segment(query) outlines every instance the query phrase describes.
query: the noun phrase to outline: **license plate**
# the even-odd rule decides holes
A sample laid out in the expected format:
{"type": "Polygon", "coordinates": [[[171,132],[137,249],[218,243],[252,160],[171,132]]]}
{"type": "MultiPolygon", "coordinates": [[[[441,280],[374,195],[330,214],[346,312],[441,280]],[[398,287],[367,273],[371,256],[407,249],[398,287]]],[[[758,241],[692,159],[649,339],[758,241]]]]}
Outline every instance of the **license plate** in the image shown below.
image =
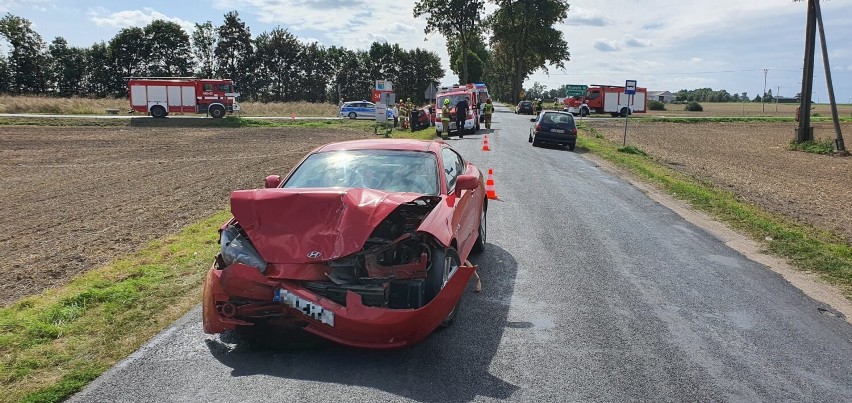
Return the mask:
{"type": "Polygon", "coordinates": [[[454,123],[450,123],[450,130],[455,130],[456,128],[456,124],[454,123]]]}
{"type": "Polygon", "coordinates": [[[567,132],[563,129],[550,129],[550,132],[557,133],[564,133],[567,132]]]}
{"type": "Polygon", "coordinates": [[[282,304],[298,310],[305,315],[330,326],[334,327],[334,313],[317,304],[311,302],[299,297],[285,289],[279,288],[275,290],[273,302],[278,304],[282,304]]]}

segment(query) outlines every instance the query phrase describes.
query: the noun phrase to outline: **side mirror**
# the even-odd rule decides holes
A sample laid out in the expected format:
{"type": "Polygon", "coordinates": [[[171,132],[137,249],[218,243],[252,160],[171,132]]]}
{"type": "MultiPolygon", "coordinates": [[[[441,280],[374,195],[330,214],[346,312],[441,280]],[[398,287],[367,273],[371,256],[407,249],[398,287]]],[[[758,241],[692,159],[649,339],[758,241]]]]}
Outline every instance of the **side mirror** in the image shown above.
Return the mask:
{"type": "Polygon", "coordinates": [[[265,188],[277,188],[281,183],[281,177],[278,175],[270,175],[265,178],[265,188]]]}
{"type": "Polygon", "coordinates": [[[473,190],[479,187],[480,183],[478,175],[459,175],[456,180],[455,193],[456,197],[461,197],[461,190],[473,190]]]}
{"type": "Polygon", "coordinates": [[[536,118],[532,118],[531,117],[530,122],[536,122],[536,118]]]}

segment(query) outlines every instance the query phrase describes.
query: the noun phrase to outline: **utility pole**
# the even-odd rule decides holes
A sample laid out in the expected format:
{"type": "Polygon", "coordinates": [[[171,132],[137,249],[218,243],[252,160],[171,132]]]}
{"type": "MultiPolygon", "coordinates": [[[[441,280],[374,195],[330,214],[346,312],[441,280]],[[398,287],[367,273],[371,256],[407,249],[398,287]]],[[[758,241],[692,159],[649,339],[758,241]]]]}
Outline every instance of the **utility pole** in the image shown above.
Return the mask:
{"type": "Polygon", "coordinates": [[[763,94],[761,97],[762,109],[765,114],[765,102],[766,90],[768,69],[764,67],[763,72],[764,70],[764,89],[763,94]]]}
{"type": "Polygon", "coordinates": [[[780,101],[780,86],[778,86],[777,89],[777,91],[775,95],[775,111],[777,115],[778,109],[778,105],[780,101]]]}
{"type": "Polygon", "coordinates": [[[802,84],[801,95],[801,103],[799,109],[799,126],[796,132],[796,142],[800,143],[813,140],[813,130],[810,124],[810,112],[813,88],[813,77],[815,45],[816,27],[816,19],[814,3],[815,0],[807,0],[807,5],[808,9],[807,14],[806,35],[802,84]]]}
{"type": "Polygon", "coordinates": [[[845,148],[840,126],[834,94],[832,80],[830,70],[824,26],[819,3],[819,0],[814,0],[814,9],[816,16],[821,42],[821,49],[826,77],[827,86],[833,121],[836,134],[835,144],[837,153],[844,156],[848,156],[849,152],[845,148]]]}

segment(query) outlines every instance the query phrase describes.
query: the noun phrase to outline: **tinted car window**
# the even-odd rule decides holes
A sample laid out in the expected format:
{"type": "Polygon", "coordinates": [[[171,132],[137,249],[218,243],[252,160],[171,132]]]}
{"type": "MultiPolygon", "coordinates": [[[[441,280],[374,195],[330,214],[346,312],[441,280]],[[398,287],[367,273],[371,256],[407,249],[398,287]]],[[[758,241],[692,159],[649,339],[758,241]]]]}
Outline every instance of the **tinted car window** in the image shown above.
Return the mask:
{"type": "Polygon", "coordinates": [[[391,192],[410,192],[434,195],[439,193],[436,155],[427,152],[380,150],[349,150],[317,153],[310,156],[296,169],[283,186],[285,188],[367,188],[391,192]]]}

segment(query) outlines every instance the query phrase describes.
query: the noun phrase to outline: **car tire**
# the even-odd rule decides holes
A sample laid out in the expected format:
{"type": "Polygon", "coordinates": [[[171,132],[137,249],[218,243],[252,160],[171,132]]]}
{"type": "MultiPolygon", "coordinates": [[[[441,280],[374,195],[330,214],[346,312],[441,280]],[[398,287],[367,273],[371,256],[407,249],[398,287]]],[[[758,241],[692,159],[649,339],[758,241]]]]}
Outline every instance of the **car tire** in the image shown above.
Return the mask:
{"type": "Polygon", "coordinates": [[[574,143],[569,143],[567,146],[570,151],[574,151],[575,149],[576,144],[574,143]]]}
{"type": "Polygon", "coordinates": [[[535,147],[540,147],[541,143],[533,136],[532,142],[532,146],[535,147]]]}
{"type": "Polygon", "coordinates": [[[212,118],[216,119],[219,119],[225,116],[225,111],[224,107],[217,105],[215,105],[209,108],[209,114],[212,118]]]}
{"type": "MultiPolygon", "coordinates": [[[[432,301],[445,286],[453,269],[453,264],[458,268],[461,264],[461,259],[455,249],[451,247],[445,248],[437,247],[432,249],[431,258],[429,269],[426,273],[426,278],[425,301],[427,304],[432,301]]],[[[458,313],[459,303],[453,309],[441,323],[441,327],[449,326],[455,319],[458,313]]]]}
{"type": "Polygon", "coordinates": [[[531,132],[529,135],[528,142],[531,143],[533,142],[533,137],[531,132]]]}
{"type": "Polygon", "coordinates": [[[620,117],[627,117],[630,113],[628,108],[626,107],[622,107],[618,115],[620,117]]]}
{"type": "Polygon", "coordinates": [[[357,118],[357,114],[354,112],[350,112],[348,115],[349,118],[353,120],[357,118]]]}
{"type": "Polygon", "coordinates": [[[483,202],[483,208],[482,210],[479,228],[479,233],[477,238],[473,246],[472,251],[475,253],[480,253],[484,252],[485,248],[485,243],[487,239],[487,198],[483,202]]]}
{"type": "Polygon", "coordinates": [[[150,115],[154,118],[165,118],[166,114],[167,114],[165,108],[159,105],[156,105],[150,108],[150,115]]]}
{"type": "Polygon", "coordinates": [[[590,113],[589,109],[585,107],[584,107],[580,109],[580,116],[583,117],[588,116],[590,113]]]}

